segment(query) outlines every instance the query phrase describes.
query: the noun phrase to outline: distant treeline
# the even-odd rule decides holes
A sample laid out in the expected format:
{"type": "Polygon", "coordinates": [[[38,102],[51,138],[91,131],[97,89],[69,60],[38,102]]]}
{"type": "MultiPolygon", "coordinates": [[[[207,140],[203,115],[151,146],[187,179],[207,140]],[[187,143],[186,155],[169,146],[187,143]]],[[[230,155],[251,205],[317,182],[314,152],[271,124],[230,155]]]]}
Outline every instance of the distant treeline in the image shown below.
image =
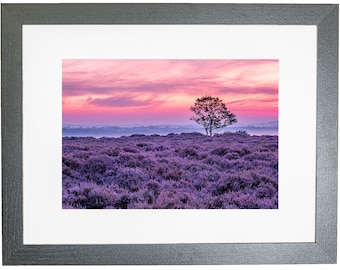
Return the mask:
{"type": "MultiPolygon", "coordinates": [[[[171,125],[143,126],[133,126],[129,127],[117,126],[100,126],[96,127],[84,126],[69,126],[65,125],[62,129],[62,133],[63,137],[72,136],[112,137],[129,136],[135,134],[153,135],[151,134],[166,135],[172,133],[178,134],[183,133],[190,133],[194,132],[205,133],[204,129],[199,126],[185,125],[181,126],[171,125]]],[[[229,131],[245,131],[252,135],[278,135],[278,129],[277,125],[257,126],[249,126],[231,126],[227,128],[221,129],[214,131],[217,133],[221,133],[229,131]]]]}

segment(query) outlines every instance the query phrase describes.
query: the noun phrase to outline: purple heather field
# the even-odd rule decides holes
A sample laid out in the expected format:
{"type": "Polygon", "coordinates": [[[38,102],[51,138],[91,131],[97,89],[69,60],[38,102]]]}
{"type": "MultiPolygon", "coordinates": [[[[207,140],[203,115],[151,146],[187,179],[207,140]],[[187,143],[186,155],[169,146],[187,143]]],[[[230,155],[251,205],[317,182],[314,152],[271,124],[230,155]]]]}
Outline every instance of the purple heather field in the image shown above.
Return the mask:
{"type": "Polygon", "coordinates": [[[123,136],[118,138],[64,137],[62,143],[63,200],[62,204],[64,209],[174,209],[278,209],[278,136],[251,136],[243,132],[218,134],[211,137],[198,133],[169,134],[165,136],[155,135],[139,135],[123,136]]]}

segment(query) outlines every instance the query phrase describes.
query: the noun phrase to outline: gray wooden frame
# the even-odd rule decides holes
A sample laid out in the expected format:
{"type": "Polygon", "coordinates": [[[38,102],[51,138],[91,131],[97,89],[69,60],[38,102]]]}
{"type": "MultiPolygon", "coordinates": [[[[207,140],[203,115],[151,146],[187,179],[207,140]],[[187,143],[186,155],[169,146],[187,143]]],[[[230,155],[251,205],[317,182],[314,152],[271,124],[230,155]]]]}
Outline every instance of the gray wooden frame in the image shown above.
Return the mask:
{"type": "Polygon", "coordinates": [[[286,5],[250,4],[27,4],[2,4],[2,11],[2,125],[2,207],[3,229],[3,265],[50,264],[62,264],[66,265],[83,264],[99,265],[104,264],[264,264],[301,263],[336,263],[337,255],[337,142],[338,108],[338,5],[286,5]],[[22,26],[26,24],[228,24],[317,25],[317,136],[316,145],[317,149],[316,194],[316,243],[270,243],[242,244],[185,244],[93,245],[23,245],[22,133],[22,26]]]}

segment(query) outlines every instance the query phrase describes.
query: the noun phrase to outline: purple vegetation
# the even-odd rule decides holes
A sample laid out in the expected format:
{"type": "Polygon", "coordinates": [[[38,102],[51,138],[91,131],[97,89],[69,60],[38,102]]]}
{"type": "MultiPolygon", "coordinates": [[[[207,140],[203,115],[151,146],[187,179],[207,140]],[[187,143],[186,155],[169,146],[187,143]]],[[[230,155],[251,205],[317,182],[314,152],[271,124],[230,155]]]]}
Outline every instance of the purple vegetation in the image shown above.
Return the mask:
{"type": "Polygon", "coordinates": [[[134,135],[127,137],[113,138],[63,137],[62,165],[63,175],[63,208],[112,209],[278,209],[278,136],[252,136],[242,133],[227,133],[211,137],[196,133],[170,134],[166,136],[152,135],[134,135]]]}

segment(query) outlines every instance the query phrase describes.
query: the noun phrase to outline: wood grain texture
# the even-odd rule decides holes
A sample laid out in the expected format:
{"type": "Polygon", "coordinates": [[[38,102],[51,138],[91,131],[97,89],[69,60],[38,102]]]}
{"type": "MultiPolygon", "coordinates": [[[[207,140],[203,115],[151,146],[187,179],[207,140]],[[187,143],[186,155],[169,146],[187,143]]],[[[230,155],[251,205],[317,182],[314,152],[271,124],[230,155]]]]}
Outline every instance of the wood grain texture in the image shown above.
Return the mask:
{"type": "Polygon", "coordinates": [[[16,251],[22,247],[22,237],[23,233],[22,228],[23,221],[22,202],[22,126],[22,75],[21,68],[22,64],[21,43],[21,24],[15,13],[5,7],[2,10],[2,20],[1,24],[2,36],[2,99],[1,103],[2,107],[2,168],[2,186],[3,250],[3,263],[6,264],[6,258],[11,258],[16,251]]]}
{"type": "Polygon", "coordinates": [[[337,245],[336,239],[337,207],[337,170],[338,78],[338,5],[273,5],[217,4],[46,4],[13,5],[3,4],[2,9],[2,183],[3,251],[3,265],[20,265],[63,264],[67,265],[84,264],[98,265],[105,264],[272,264],[295,263],[336,263],[337,245]],[[266,244],[180,244],[158,245],[23,245],[22,136],[22,24],[253,24],[316,25],[318,30],[318,47],[317,118],[317,182],[316,243],[266,244]]]}
{"type": "Polygon", "coordinates": [[[338,6],[327,15],[323,21],[318,24],[317,75],[317,146],[316,175],[317,179],[316,184],[316,242],[320,248],[329,256],[331,260],[336,261],[337,253],[337,195],[338,185],[337,181],[338,151],[337,135],[338,127],[338,37],[338,6]]]}

